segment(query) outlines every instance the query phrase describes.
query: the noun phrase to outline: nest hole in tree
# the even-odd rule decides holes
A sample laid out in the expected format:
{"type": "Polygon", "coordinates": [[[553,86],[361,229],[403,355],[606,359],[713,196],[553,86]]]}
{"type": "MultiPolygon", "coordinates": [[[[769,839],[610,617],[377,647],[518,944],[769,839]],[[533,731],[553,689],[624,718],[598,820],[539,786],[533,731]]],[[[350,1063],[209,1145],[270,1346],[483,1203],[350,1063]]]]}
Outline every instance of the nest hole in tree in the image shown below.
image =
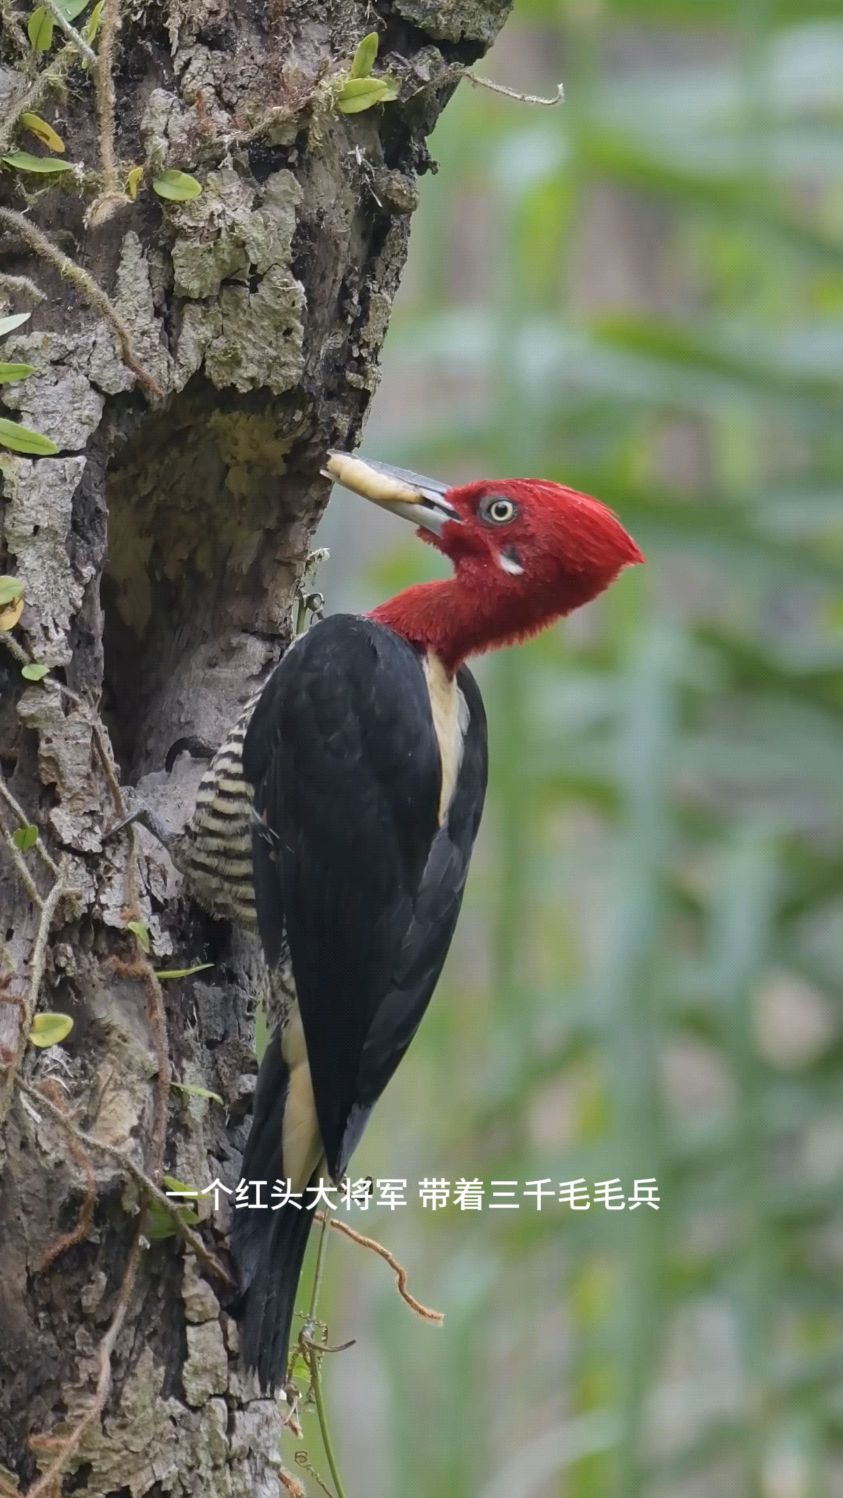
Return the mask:
{"type": "Polygon", "coordinates": [[[221,394],[198,379],[164,409],[150,413],[114,457],[107,476],[108,552],[100,591],[104,618],[104,713],[124,778],[129,781],[163,766],[168,747],[181,735],[196,734],[216,745],[287,639],[290,597],[307,550],[314,507],[312,488],[317,467],[304,461],[304,414],[292,399],[221,394]]]}

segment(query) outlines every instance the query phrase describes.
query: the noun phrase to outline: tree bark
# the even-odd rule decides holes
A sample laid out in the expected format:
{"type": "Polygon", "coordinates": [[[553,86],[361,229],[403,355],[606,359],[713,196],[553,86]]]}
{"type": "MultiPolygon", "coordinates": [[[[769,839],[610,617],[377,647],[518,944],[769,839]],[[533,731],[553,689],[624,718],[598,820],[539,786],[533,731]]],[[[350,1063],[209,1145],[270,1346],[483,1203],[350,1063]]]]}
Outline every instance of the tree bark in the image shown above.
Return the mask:
{"type": "MultiPolygon", "coordinates": [[[[104,0],[92,65],[57,28],[52,51],[33,53],[26,29],[30,14],[0,0],[0,151],[45,153],[19,119],[24,111],[49,120],[79,169],[45,177],[9,164],[0,176],[0,297],[33,318],[0,343],[0,357],[36,366],[30,378],[0,386],[4,414],[56,442],[55,456],[29,457],[0,447],[0,570],[23,584],[23,616],[0,633],[0,1493],[274,1495],[294,1482],[279,1467],[279,1410],[240,1375],[229,1285],[168,1227],[137,1172],[160,1184],[164,1171],[188,1183],[236,1182],[254,1083],[254,955],[249,941],[196,907],[162,850],[137,832],[104,837],[125,808],[122,786],[133,786],[176,829],[186,820],[203,765],[184,756],[166,773],[166,750],[185,734],[217,743],[285,648],[292,600],[329,487],[319,474],[327,446],[354,447],[377,380],[377,362],[405,255],[418,175],[431,166],[424,142],[463,65],[481,56],[503,22],[508,0],[392,0],[375,13],[355,0],[230,5],[226,0],[172,0],[135,6],[104,0]],[[398,99],[354,115],[341,112],[337,95],[371,17],[382,27],[375,75],[398,81],[398,99]],[[28,1039],[35,1009],[70,1015],[74,1028],[63,1046],[37,1050],[28,1039]],[[191,173],[203,190],[191,201],[167,202],[150,185],[172,168],[191,173]],[[194,978],[158,984],[154,969],[214,963],[194,978]],[[217,1092],[226,1105],[170,1087],[171,1078],[217,1092]],[[38,845],[16,849],[12,834],[33,823],[38,845]],[[21,677],[27,661],[50,668],[40,682],[21,677]]],[[[225,1267],[225,1214],[202,1223],[202,1241],[225,1267]]]]}

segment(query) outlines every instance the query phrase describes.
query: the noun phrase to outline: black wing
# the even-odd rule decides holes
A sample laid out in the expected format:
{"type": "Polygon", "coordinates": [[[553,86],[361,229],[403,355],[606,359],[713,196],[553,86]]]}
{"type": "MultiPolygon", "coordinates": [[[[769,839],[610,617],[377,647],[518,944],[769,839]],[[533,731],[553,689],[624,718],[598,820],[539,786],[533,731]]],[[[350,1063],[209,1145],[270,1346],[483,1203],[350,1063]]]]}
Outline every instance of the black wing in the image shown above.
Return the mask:
{"type": "Polygon", "coordinates": [[[458,678],[469,712],[460,773],[447,822],[438,827],[441,765],[419,653],[391,631],[375,622],[340,614],[314,627],[289,651],[268,682],[251,721],[244,748],[244,775],[255,788],[256,809],[270,836],[256,831],[254,842],[255,887],[261,936],[268,959],[277,962],[286,930],[303,1023],[320,1130],[330,1173],[340,1178],[373,1106],[408,1046],[432,994],[453,934],[484,798],[486,778],[485,718],[479,692],[467,669],[458,678]]]}

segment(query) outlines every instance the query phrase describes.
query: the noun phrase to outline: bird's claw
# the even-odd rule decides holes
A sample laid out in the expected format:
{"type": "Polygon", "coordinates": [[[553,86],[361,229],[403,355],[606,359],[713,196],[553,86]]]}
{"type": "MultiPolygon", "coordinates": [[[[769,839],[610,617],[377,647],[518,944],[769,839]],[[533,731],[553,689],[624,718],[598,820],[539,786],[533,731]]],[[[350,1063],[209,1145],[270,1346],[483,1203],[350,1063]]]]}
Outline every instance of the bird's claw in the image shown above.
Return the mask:
{"type": "Polygon", "coordinates": [[[103,841],[109,841],[120,833],[127,830],[134,825],[143,826],[167,849],[173,841],[175,835],[147,805],[141,804],[135,808],[132,812],[110,828],[103,835],[103,841]]]}
{"type": "Polygon", "coordinates": [[[171,745],[165,758],[164,767],[167,773],[171,773],[176,761],[181,753],[189,753],[193,759],[211,760],[216,752],[215,747],[199,736],[190,735],[179,738],[171,745]]]}

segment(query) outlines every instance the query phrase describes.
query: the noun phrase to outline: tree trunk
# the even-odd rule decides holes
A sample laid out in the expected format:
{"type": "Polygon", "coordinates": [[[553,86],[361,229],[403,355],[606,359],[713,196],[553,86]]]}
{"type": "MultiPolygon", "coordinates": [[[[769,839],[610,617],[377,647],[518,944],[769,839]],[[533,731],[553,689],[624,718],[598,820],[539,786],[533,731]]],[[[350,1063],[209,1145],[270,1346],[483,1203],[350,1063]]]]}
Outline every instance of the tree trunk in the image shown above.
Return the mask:
{"type": "MultiPolygon", "coordinates": [[[[9,310],[32,309],[32,320],[3,339],[0,358],[35,365],[34,375],[0,386],[5,417],[54,440],[56,455],[30,457],[0,446],[0,570],[23,584],[23,615],[0,603],[0,938],[0,1492],[270,1494],[298,1488],[279,1466],[279,1412],[238,1371],[230,1285],[187,1244],[142,1181],[170,1174],[194,1185],[236,1181],[254,1083],[252,950],[248,940],[193,905],[163,850],[135,831],[103,836],[126,809],[120,785],[132,785],[176,829],[189,814],[202,763],[183,756],[165,772],[167,749],[186,734],[217,744],[288,640],[291,603],[329,487],[319,474],[327,446],[354,447],[377,379],[377,362],[405,255],[418,175],[430,166],[424,142],[463,65],[482,55],[503,20],[508,0],[393,0],[376,13],[351,0],[230,5],[224,0],[175,0],[101,8],[94,64],[56,27],[52,50],[33,52],[34,17],[1,0],[0,150],[13,155],[0,181],[0,293],[9,310]],[[346,114],[339,93],[371,18],[383,26],[375,75],[398,83],[398,99],[346,114]],[[20,114],[48,119],[78,170],[42,176],[22,168],[14,152],[45,154],[20,114]],[[38,1050],[29,1039],[35,1009],[71,1016],[74,1028],[62,1046],[38,1050]],[[192,174],[202,193],[187,202],[164,199],[151,184],[172,169],[192,174]],[[154,969],[214,963],[196,977],[159,984],[154,969]],[[226,1105],[170,1087],[171,1079],[217,1092],[226,1105]],[[50,668],[41,681],[21,676],[29,662],[50,668]]],[[[202,1224],[202,1242],[225,1269],[225,1212],[202,1224]]]]}

